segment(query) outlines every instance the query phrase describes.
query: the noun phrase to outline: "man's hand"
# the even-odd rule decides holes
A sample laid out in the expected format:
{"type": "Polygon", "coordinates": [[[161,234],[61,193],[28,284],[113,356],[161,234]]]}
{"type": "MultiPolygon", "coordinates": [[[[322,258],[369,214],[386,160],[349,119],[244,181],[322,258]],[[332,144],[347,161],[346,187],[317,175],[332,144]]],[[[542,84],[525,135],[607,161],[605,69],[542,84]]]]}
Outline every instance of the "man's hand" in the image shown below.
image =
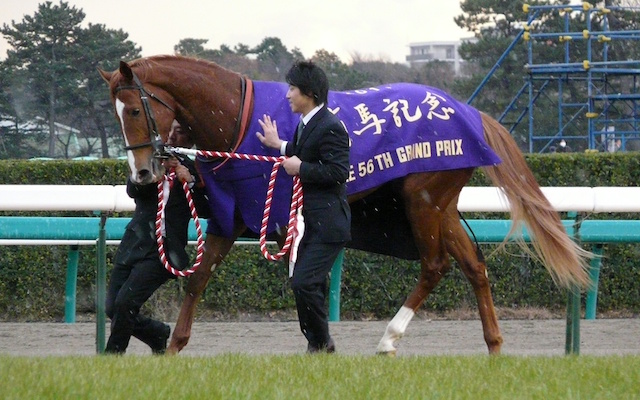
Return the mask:
{"type": "Polygon", "coordinates": [[[184,182],[191,183],[195,182],[195,177],[191,175],[191,174],[188,168],[181,164],[179,164],[175,169],[176,175],[181,182],[184,182]]]}
{"type": "Polygon", "coordinates": [[[195,179],[191,174],[188,168],[181,164],[180,164],[179,160],[175,157],[172,156],[164,161],[164,165],[167,170],[174,168],[176,175],[181,182],[193,183],[195,179]]]}
{"type": "Polygon", "coordinates": [[[163,161],[164,167],[168,170],[172,168],[175,168],[180,165],[180,164],[177,158],[173,156],[170,156],[170,157],[166,159],[163,161]]]}
{"type": "Polygon", "coordinates": [[[283,168],[284,168],[288,175],[294,176],[299,175],[300,171],[300,167],[302,162],[297,156],[292,156],[292,157],[284,159],[281,164],[283,168]]]}
{"type": "Polygon", "coordinates": [[[266,115],[263,115],[263,119],[258,121],[264,132],[264,135],[259,132],[256,132],[256,135],[260,142],[266,146],[271,148],[278,149],[280,148],[283,142],[278,136],[277,125],[275,120],[271,120],[270,116],[266,115]]]}

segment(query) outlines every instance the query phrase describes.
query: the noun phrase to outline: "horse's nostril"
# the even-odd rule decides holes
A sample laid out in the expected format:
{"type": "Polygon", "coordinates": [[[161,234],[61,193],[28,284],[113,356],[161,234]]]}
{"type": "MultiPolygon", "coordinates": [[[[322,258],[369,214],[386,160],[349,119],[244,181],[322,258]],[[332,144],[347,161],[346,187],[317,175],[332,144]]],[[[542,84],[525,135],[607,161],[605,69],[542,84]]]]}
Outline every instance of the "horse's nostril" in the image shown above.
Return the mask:
{"type": "Polygon", "coordinates": [[[146,169],[143,169],[139,171],[138,174],[139,181],[143,181],[144,180],[151,175],[151,173],[150,171],[146,169]]]}

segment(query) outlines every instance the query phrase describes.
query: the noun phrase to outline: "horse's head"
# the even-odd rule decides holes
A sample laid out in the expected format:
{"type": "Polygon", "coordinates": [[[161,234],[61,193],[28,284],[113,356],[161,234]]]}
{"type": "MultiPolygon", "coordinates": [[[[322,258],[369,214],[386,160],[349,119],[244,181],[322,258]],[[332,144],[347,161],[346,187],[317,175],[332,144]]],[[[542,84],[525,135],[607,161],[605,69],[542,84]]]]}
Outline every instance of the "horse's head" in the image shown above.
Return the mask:
{"type": "Polygon", "coordinates": [[[140,77],[134,70],[136,65],[121,61],[119,69],[112,72],[99,71],[104,80],[109,84],[112,102],[125,139],[128,161],[131,172],[131,180],[136,183],[147,184],[158,180],[164,171],[161,161],[164,155],[164,146],[171,124],[175,117],[175,106],[173,98],[165,91],[153,83],[149,76],[152,72],[144,70],[140,77]]]}

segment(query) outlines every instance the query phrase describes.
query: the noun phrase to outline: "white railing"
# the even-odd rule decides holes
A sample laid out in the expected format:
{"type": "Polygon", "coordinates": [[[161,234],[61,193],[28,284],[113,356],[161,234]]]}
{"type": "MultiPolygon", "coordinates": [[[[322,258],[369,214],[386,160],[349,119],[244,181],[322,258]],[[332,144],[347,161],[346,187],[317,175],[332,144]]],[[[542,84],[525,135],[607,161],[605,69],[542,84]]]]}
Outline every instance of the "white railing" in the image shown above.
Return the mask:
{"type": "MultiPolygon", "coordinates": [[[[133,200],[127,196],[125,185],[0,185],[0,211],[103,211],[107,212],[124,211],[133,211],[135,207],[133,200]]],[[[600,212],[640,212],[640,187],[543,187],[542,190],[557,211],[600,212]]],[[[464,187],[461,193],[458,208],[462,212],[509,212],[508,203],[501,189],[493,187],[464,187]]]]}

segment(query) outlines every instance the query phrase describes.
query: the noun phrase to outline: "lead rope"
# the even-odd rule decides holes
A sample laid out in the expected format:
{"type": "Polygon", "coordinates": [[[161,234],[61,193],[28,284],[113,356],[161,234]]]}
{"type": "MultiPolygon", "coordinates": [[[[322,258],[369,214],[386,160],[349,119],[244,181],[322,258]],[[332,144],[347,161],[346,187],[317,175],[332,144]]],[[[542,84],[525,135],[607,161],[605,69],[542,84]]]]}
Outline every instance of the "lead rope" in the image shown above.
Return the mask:
{"type": "MultiPolygon", "coordinates": [[[[293,176],[293,190],[286,236],[284,245],[278,254],[273,255],[268,251],[266,243],[267,230],[274,188],[278,170],[285,156],[278,157],[242,154],[238,153],[198,150],[194,150],[183,148],[172,148],[168,150],[181,154],[208,157],[228,158],[244,160],[274,162],[270,176],[260,232],[259,244],[261,252],[266,259],[272,261],[278,261],[289,251],[297,233],[296,226],[296,215],[302,212],[303,200],[303,194],[299,176],[293,176]]],[[[160,258],[165,268],[174,275],[181,276],[189,276],[198,268],[201,262],[204,247],[200,225],[190,191],[187,183],[183,181],[183,187],[195,222],[198,235],[198,253],[196,257],[196,261],[191,269],[184,271],[177,270],[170,265],[164,253],[163,240],[161,229],[161,220],[164,209],[163,194],[163,180],[159,180],[158,185],[158,211],[156,221],[156,234],[160,258]]],[[[171,186],[176,173],[171,173],[168,178],[171,186]]]]}
{"type": "Polygon", "coordinates": [[[280,260],[289,250],[293,242],[294,236],[297,232],[296,227],[296,214],[302,211],[303,197],[299,176],[295,176],[293,182],[293,190],[285,243],[281,250],[277,254],[273,255],[269,253],[266,247],[266,240],[268,221],[269,218],[274,187],[278,169],[284,157],[280,157],[273,165],[268,186],[267,193],[260,232],[260,248],[263,255],[267,260],[274,261],[280,260]]]}
{"type": "Polygon", "coordinates": [[[165,179],[168,181],[171,188],[175,180],[175,171],[172,169],[169,174],[162,179],[158,181],[158,204],[155,228],[156,238],[160,260],[167,271],[177,276],[185,277],[190,275],[195,272],[200,265],[202,260],[204,249],[204,242],[200,223],[193,200],[192,195],[187,182],[182,182],[182,186],[190,209],[191,215],[195,224],[197,235],[197,252],[195,262],[191,268],[183,271],[175,269],[169,262],[164,251],[164,238],[162,234],[162,221],[164,214],[164,192],[163,188],[165,179]]]}

